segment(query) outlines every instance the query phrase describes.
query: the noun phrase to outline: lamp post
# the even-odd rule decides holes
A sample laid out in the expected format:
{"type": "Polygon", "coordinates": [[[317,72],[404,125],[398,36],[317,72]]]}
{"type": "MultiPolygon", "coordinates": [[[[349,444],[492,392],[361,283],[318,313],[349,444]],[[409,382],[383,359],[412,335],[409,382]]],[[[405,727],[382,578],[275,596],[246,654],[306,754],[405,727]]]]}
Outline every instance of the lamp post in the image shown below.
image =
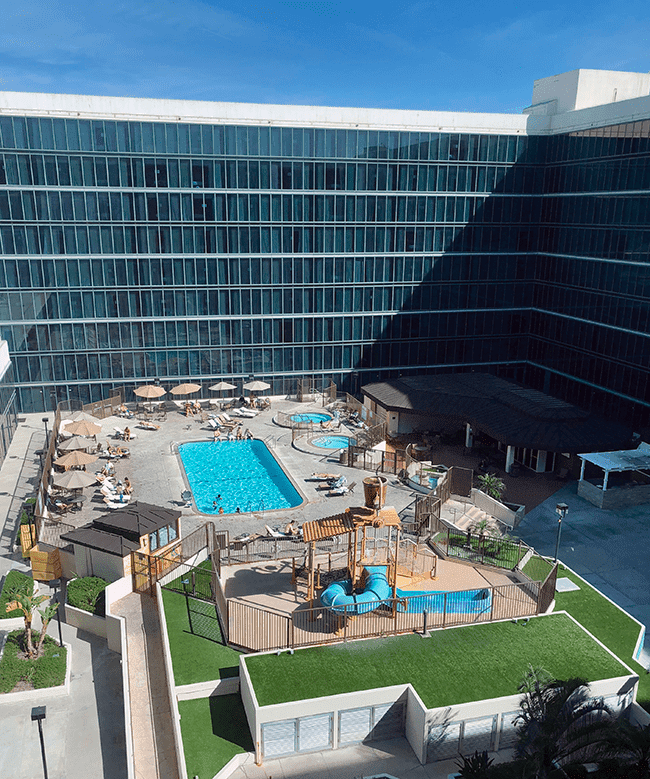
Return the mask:
{"type": "Polygon", "coordinates": [[[44,423],[45,431],[45,447],[47,450],[49,438],[48,425],[48,421],[49,421],[48,417],[44,417],[43,416],[42,421],[44,423]]]}
{"type": "Polygon", "coordinates": [[[565,518],[568,512],[568,505],[565,503],[558,503],[556,506],[556,512],[558,516],[558,521],[555,552],[554,561],[557,564],[558,552],[559,548],[562,524],[563,519],[565,518]]]}
{"type": "Polygon", "coordinates": [[[46,717],[46,706],[40,706],[38,707],[33,707],[31,711],[31,720],[38,722],[39,733],[41,750],[43,767],[44,779],[48,779],[48,775],[44,739],[42,727],[42,722],[46,717]]]}

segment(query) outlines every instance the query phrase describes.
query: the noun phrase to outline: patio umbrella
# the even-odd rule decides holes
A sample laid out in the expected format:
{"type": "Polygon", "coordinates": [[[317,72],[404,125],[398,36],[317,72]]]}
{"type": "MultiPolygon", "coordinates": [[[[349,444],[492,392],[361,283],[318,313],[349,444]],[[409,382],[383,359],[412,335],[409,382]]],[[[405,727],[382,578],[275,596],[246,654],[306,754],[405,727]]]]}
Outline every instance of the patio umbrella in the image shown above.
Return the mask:
{"type": "Polygon", "coordinates": [[[252,392],[258,392],[263,391],[269,389],[271,385],[265,382],[258,380],[253,380],[243,385],[243,389],[252,392]]]}
{"type": "Polygon", "coordinates": [[[72,490],[77,489],[82,489],[95,483],[96,479],[95,475],[88,474],[87,472],[79,470],[71,470],[61,474],[56,474],[53,479],[55,485],[63,488],[72,490]]]}
{"type": "Polygon", "coordinates": [[[78,450],[76,451],[72,451],[66,454],[54,461],[56,465],[65,467],[86,465],[95,462],[98,458],[97,456],[88,454],[78,450]]]}
{"type": "Polygon", "coordinates": [[[86,412],[80,410],[73,413],[70,418],[73,421],[81,421],[98,422],[99,418],[87,412],[86,412]]]}
{"type": "Polygon", "coordinates": [[[236,385],[234,385],[224,381],[220,381],[208,388],[212,391],[223,391],[227,390],[236,389],[236,385]]]}
{"type": "Polygon", "coordinates": [[[137,396],[149,399],[154,398],[160,397],[167,392],[161,387],[157,385],[144,385],[133,391],[137,396]]]}
{"type": "Polygon", "coordinates": [[[177,395],[186,394],[192,394],[197,392],[201,389],[201,385],[193,383],[183,383],[176,386],[170,390],[171,394],[177,395]]]}
{"type": "Polygon", "coordinates": [[[62,442],[57,445],[60,450],[68,451],[79,450],[83,450],[92,445],[92,442],[86,437],[76,435],[62,442]]]}
{"type": "Polygon", "coordinates": [[[65,432],[75,435],[88,436],[96,436],[101,433],[101,426],[85,420],[80,420],[80,421],[69,423],[65,428],[65,432]]]}

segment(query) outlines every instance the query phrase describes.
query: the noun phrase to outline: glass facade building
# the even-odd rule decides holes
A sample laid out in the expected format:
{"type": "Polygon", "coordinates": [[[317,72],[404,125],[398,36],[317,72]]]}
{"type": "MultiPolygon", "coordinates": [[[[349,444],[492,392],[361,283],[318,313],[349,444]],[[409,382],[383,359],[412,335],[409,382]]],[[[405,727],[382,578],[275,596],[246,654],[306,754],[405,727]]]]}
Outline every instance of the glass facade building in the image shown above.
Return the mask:
{"type": "Polygon", "coordinates": [[[48,409],[61,400],[93,401],[118,388],[159,379],[165,384],[191,379],[265,379],[277,394],[294,390],[296,378],[330,379],[353,393],[365,382],[412,372],[489,370],[630,420],[640,418],[650,402],[647,361],[648,269],[648,128],[645,122],[601,135],[537,135],[505,126],[470,132],[425,131],[308,126],[297,116],[294,126],[216,121],[152,121],[11,115],[5,109],[0,121],[0,335],[8,341],[14,362],[20,407],[25,411],[48,409]]]}

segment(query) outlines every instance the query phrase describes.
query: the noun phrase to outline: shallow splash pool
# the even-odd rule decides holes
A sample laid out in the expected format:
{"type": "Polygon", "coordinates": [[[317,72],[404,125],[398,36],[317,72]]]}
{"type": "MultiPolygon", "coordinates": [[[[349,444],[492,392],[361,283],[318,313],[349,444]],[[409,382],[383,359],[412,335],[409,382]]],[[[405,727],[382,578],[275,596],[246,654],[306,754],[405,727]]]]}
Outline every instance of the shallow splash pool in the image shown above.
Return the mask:
{"type": "Polygon", "coordinates": [[[311,412],[307,413],[299,413],[291,415],[291,421],[299,423],[310,423],[318,424],[318,423],[331,421],[333,417],[329,414],[317,412],[311,412]]]}
{"type": "Polygon", "coordinates": [[[181,460],[198,510],[207,514],[218,514],[220,506],[226,514],[236,513],[237,507],[242,513],[291,508],[301,505],[302,499],[281,466],[262,441],[256,440],[241,441],[210,441],[192,442],[178,445],[181,460]]]}
{"type": "Polygon", "coordinates": [[[336,449],[347,448],[350,444],[354,445],[356,443],[356,439],[342,435],[330,435],[326,436],[321,436],[312,440],[311,444],[319,448],[336,449]]]}

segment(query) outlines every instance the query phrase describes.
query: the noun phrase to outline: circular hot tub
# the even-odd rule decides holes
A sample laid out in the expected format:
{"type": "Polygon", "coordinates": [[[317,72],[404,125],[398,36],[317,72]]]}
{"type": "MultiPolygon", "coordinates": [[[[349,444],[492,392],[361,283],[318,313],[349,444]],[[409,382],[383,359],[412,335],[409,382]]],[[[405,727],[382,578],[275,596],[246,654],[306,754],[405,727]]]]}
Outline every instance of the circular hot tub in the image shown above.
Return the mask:
{"type": "Polygon", "coordinates": [[[336,449],[347,448],[350,444],[354,445],[357,440],[349,436],[341,435],[325,435],[312,439],[311,444],[316,447],[326,449],[336,449]]]}

